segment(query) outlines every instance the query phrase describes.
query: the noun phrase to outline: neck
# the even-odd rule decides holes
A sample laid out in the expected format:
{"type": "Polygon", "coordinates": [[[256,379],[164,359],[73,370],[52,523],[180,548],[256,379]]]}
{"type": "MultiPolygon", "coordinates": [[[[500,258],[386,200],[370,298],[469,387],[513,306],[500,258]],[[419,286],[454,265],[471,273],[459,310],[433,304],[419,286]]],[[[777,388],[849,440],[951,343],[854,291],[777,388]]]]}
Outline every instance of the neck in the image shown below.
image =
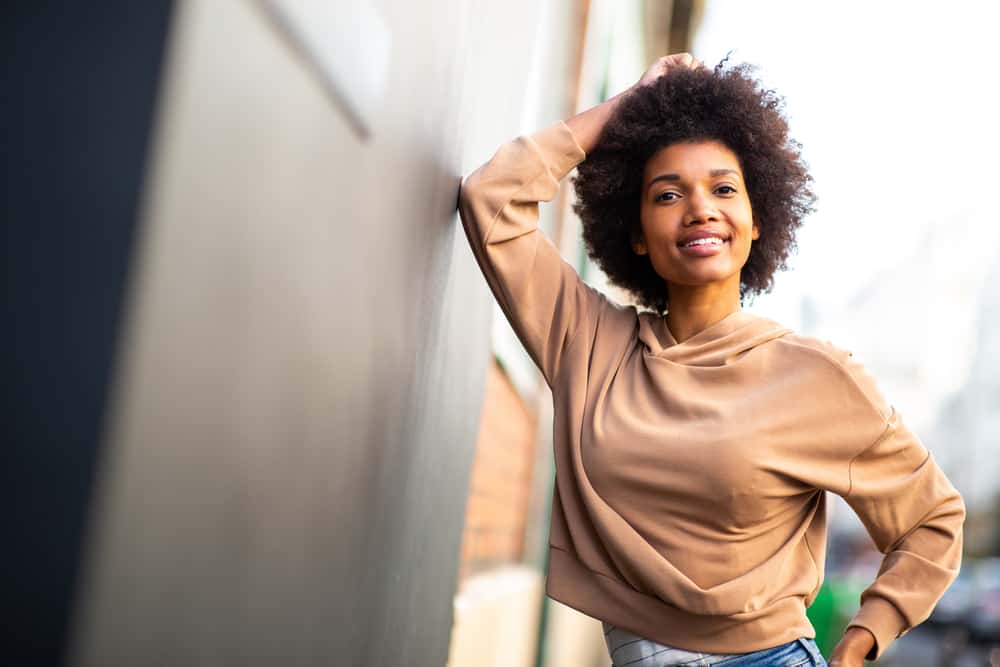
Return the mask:
{"type": "Polygon", "coordinates": [[[666,317],[667,325],[676,342],[680,343],[740,309],[738,283],[735,290],[730,286],[724,287],[716,285],[680,286],[671,285],[669,289],[669,305],[666,317]]]}

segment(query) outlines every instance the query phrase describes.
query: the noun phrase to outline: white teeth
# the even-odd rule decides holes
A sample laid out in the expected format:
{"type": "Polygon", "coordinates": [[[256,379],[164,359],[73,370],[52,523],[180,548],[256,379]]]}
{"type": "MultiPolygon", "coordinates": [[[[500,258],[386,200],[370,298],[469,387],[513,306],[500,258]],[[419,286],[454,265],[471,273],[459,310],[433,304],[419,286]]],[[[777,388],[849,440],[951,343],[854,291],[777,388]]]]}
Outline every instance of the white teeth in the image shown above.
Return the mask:
{"type": "Polygon", "coordinates": [[[721,245],[723,242],[723,240],[717,237],[703,237],[690,242],[684,244],[684,247],[689,247],[697,245],[705,245],[709,244],[716,245],[721,245]]]}

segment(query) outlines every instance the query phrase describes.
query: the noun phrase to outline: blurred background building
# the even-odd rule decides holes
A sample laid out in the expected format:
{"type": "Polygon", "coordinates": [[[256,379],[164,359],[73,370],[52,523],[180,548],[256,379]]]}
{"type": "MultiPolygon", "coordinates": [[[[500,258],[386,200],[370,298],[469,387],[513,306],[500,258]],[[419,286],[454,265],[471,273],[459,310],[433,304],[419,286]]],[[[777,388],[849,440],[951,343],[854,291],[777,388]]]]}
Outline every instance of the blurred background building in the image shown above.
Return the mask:
{"type": "MultiPolygon", "coordinates": [[[[660,55],[689,50],[710,66],[724,57],[756,63],[765,82],[786,96],[790,122],[816,177],[820,210],[803,228],[792,267],[747,308],[849,349],[874,373],[966,498],[969,510],[964,571],[929,623],[894,644],[882,665],[1000,664],[1000,516],[1000,216],[993,202],[993,162],[1000,149],[989,76],[997,9],[982,3],[746,3],[723,0],[437,0],[426,3],[295,0],[11,4],[0,23],[4,102],[4,366],[13,385],[4,426],[8,535],[4,567],[13,634],[33,665],[460,665],[607,667],[600,623],[543,596],[552,479],[550,395],[491,297],[457,222],[455,207],[460,180],[508,140],[581,111],[629,86],[660,55]]],[[[827,656],[880,558],[846,503],[834,502],[826,585],[810,612],[827,656]]],[[[585,258],[569,186],[542,209],[541,226],[588,282],[627,302],[585,258]]]]}

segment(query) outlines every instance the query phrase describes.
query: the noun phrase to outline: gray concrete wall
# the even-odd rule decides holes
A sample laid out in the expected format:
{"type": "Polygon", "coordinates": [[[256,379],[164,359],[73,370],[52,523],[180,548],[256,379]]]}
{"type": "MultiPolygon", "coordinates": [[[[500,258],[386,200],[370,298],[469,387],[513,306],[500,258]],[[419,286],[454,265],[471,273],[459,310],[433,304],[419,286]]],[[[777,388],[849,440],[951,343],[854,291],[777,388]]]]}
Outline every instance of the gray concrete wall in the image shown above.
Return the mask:
{"type": "Polygon", "coordinates": [[[572,29],[570,2],[538,3],[529,0],[360,3],[382,18],[391,38],[384,98],[367,116],[368,138],[357,133],[336,98],[261,2],[191,1],[176,6],[137,245],[106,433],[89,522],[87,554],[75,616],[72,662],[78,665],[441,665],[445,664],[466,494],[490,346],[492,301],[457,222],[455,206],[460,177],[485,160],[526,121],[538,125],[563,117],[572,29]],[[543,95],[525,118],[526,94],[543,95]],[[544,40],[535,35],[538,20],[545,20],[544,40]]]}

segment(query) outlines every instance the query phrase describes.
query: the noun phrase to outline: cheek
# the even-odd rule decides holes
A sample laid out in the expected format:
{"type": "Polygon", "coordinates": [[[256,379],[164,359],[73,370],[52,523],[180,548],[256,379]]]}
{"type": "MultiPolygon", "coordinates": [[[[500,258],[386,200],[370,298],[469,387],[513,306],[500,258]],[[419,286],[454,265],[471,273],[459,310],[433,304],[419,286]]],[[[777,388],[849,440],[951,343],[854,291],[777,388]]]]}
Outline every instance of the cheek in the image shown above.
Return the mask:
{"type": "Polygon", "coordinates": [[[737,222],[740,238],[748,243],[753,241],[754,227],[753,228],[754,221],[752,209],[748,202],[733,211],[733,217],[737,222]]]}
{"type": "Polygon", "coordinates": [[[748,234],[752,234],[752,228],[754,219],[753,214],[753,209],[748,197],[743,198],[743,217],[747,222],[748,234]]]}
{"type": "Polygon", "coordinates": [[[671,227],[677,224],[676,216],[669,210],[662,207],[644,206],[639,209],[639,215],[640,227],[644,236],[648,241],[653,242],[654,239],[660,242],[664,242],[671,227]]]}
{"type": "Polygon", "coordinates": [[[641,208],[639,215],[639,223],[633,230],[632,235],[632,239],[644,241],[648,253],[652,247],[660,243],[660,235],[659,230],[661,226],[658,222],[654,213],[641,208]]]}

